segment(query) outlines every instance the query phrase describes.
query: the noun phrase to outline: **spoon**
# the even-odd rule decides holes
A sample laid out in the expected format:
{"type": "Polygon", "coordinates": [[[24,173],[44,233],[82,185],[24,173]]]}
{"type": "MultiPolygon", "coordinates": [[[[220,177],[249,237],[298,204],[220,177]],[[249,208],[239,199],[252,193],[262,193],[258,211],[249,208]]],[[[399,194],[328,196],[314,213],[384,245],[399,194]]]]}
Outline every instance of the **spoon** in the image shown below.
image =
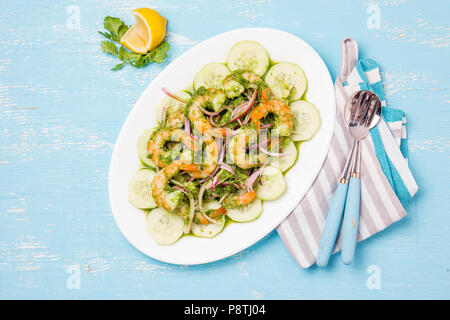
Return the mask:
{"type": "Polygon", "coordinates": [[[370,91],[358,91],[353,95],[344,111],[344,116],[348,124],[350,132],[354,139],[354,148],[352,165],[346,202],[344,212],[344,216],[342,224],[342,246],[341,259],[346,264],[350,264],[353,260],[359,224],[361,183],[360,179],[361,165],[361,141],[368,136],[370,130],[377,125],[380,120],[382,107],[381,102],[377,95],[370,91]]]}
{"type": "MultiPolygon", "coordinates": [[[[341,222],[347,195],[351,173],[354,168],[356,176],[360,171],[360,161],[353,167],[353,160],[357,157],[353,156],[358,153],[358,160],[360,156],[359,147],[359,141],[367,136],[370,129],[364,125],[367,124],[371,125],[375,118],[379,118],[374,124],[378,122],[381,111],[381,104],[373,104],[372,95],[376,97],[376,95],[369,91],[358,91],[351,96],[347,103],[344,111],[344,115],[348,113],[347,119],[351,133],[354,138],[354,142],[344,168],[341,178],[330,206],[325,225],[319,245],[317,261],[317,266],[326,266],[333,251],[341,222]]],[[[359,221],[359,196],[355,197],[351,196],[351,202],[355,202],[354,205],[349,205],[349,210],[353,210],[353,217],[357,211],[359,221]]],[[[360,185],[359,178],[354,177],[352,185],[351,193],[358,192],[360,185]]],[[[348,239],[351,240],[353,235],[351,233],[348,239]]],[[[356,234],[358,229],[356,226],[356,234]]]]}

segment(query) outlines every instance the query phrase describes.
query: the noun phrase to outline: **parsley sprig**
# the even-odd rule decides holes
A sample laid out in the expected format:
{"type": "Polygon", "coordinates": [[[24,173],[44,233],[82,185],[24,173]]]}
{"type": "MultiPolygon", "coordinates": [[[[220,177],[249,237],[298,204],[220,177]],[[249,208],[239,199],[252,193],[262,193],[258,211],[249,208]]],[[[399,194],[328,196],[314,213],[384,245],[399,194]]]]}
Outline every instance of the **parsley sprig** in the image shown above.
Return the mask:
{"type": "Polygon", "coordinates": [[[108,16],[104,18],[104,28],[108,31],[104,32],[99,31],[99,33],[108,39],[101,42],[101,47],[103,52],[111,54],[119,58],[122,62],[114,66],[111,70],[120,70],[127,64],[137,68],[143,67],[153,62],[155,62],[159,64],[165,61],[170,46],[165,40],[156,48],[143,54],[131,52],[121,45],[120,42],[121,37],[126,33],[129,28],[130,27],[119,18],[108,16]],[[119,48],[115,43],[115,42],[119,43],[119,48]]]}

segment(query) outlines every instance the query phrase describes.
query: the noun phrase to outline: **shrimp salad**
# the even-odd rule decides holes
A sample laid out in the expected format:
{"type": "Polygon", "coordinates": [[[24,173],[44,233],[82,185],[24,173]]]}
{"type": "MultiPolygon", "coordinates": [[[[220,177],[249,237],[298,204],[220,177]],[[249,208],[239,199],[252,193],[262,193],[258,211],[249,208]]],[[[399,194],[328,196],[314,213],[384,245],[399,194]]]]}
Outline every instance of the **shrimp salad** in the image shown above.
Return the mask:
{"type": "Polygon", "coordinates": [[[221,232],[229,222],[249,222],[259,217],[263,210],[263,201],[272,201],[282,196],[286,189],[284,173],[295,164],[301,142],[312,138],[320,126],[320,116],[316,107],[304,99],[308,81],[302,68],[291,62],[272,63],[265,49],[259,43],[252,41],[240,41],[229,50],[226,63],[210,63],[201,68],[196,75],[191,89],[173,93],[166,89],[162,89],[166,96],[156,110],[159,121],[156,126],[144,131],[138,140],[138,152],[143,167],[130,179],[128,197],[131,204],[147,213],[147,231],[158,245],[171,245],[184,235],[212,238],[221,232]]]}

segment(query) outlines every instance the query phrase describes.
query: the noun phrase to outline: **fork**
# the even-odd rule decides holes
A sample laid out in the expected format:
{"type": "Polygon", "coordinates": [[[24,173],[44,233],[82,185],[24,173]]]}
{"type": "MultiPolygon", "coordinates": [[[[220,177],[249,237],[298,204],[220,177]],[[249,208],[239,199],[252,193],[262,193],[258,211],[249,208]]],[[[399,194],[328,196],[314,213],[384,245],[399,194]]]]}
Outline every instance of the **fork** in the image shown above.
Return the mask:
{"type": "Polygon", "coordinates": [[[349,126],[349,130],[354,139],[354,147],[355,145],[353,164],[351,170],[347,197],[344,212],[344,216],[342,224],[342,246],[341,259],[345,264],[349,264],[353,261],[359,224],[361,184],[360,176],[361,168],[361,142],[369,133],[370,129],[377,125],[381,117],[381,102],[377,95],[369,91],[360,91],[355,94],[358,100],[362,102],[358,105],[352,103],[350,110],[346,110],[348,115],[346,118],[349,126]],[[359,110],[355,107],[362,108],[359,110]]]}
{"type": "MultiPolygon", "coordinates": [[[[354,142],[344,168],[341,178],[330,206],[324,229],[320,240],[317,261],[317,266],[326,266],[333,250],[339,230],[349,187],[349,181],[352,181],[350,191],[351,199],[348,205],[349,214],[346,225],[356,216],[356,211],[359,218],[360,181],[358,177],[350,178],[352,171],[359,173],[360,163],[360,151],[359,141],[366,137],[370,129],[364,124],[368,123],[370,127],[374,120],[377,109],[373,103],[372,97],[376,95],[369,91],[357,91],[348,101],[345,111],[350,110],[350,117],[348,122],[351,133],[354,138],[354,142]],[[353,165],[354,160],[357,160],[355,165],[353,165]]],[[[346,232],[349,246],[347,248],[351,247],[351,239],[353,239],[353,230],[349,230],[352,232],[346,232]]],[[[353,253],[348,255],[353,257],[353,253]]],[[[358,229],[356,226],[356,234],[358,229]]],[[[380,109],[382,104],[379,104],[380,109]]],[[[350,249],[345,252],[350,252],[350,249]]]]}

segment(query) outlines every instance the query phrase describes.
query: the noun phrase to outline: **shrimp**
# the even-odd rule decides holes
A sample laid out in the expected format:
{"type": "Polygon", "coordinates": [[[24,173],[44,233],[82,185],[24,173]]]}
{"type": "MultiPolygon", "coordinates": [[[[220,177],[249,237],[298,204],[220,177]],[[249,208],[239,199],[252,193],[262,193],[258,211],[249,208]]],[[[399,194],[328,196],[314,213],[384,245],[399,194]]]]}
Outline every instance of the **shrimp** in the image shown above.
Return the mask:
{"type": "Polygon", "coordinates": [[[172,112],[167,112],[165,126],[170,129],[181,129],[183,126],[185,122],[185,109],[186,108],[182,107],[172,112]]]}
{"type": "MultiPolygon", "coordinates": [[[[218,219],[220,218],[227,213],[227,209],[223,206],[222,206],[219,208],[214,210],[213,213],[212,213],[208,216],[213,219],[218,219]]],[[[206,218],[205,218],[204,214],[200,212],[196,212],[195,215],[195,216],[200,224],[205,225],[209,224],[212,222],[206,218]]]]}
{"type": "Polygon", "coordinates": [[[189,164],[185,164],[182,160],[176,160],[164,168],[159,171],[155,176],[151,183],[152,191],[152,195],[158,207],[162,207],[167,210],[171,212],[176,211],[181,216],[185,216],[187,213],[187,208],[183,205],[180,206],[181,202],[179,201],[181,196],[180,191],[168,191],[166,187],[167,187],[170,180],[181,171],[186,169],[189,164]]]}
{"type": "Polygon", "coordinates": [[[189,108],[188,117],[192,124],[195,129],[203,135],[207,133],[212,136],[222,137],[226,135],[226,129],[222,128],[215,128],[209,123],[201,109],[208,105],[212,105],[215,110],[217,110],[224,104],[226,97],[223,91],[218,89],[208,89],[206,95],[197,96],[189,108]]]}
{"type": "Polygon", "coordinates": [[[173,98],[166,101],[162,109],[161,120],[162,125],[166,127],[171,129],[175,129],[182,128],[184,124],[185,120],[185,115],[186,103],[184,100],[182,101],[173,98]]]}
{"type": "Polygon", "coordinates": [[[227,207],[235,207],[242,206],[246,205],[250,203],[255,199],[256,195],[256,191],[248,191],[240,194],[230,195],[228,196],[224,199],[223,204],[227,207]]]}
{"type": "MultiPolygon", "coordinates": [[[[200,144],[200,151],[203,158],[201,163],[197,163],[186,165],[184,166],[184,170],[187,171],[190,176],[194,178],[205,178],[211,175],[215,169],[218,163],[219,150],[219,146],[215,139],[207,134],[208,135],[203,136],[203,141],[206,145],[204,152],[201,148],[202,144],[200,144]]],[[[196,148],[198,144],[196,141],[196,148]]]]}
{"type": "MultiPolygon", "coordinates": [[[[228,98],[234,98],[239,96],[245,91],[246,87],[253,87],[257,89],[259,85],[263,84],[260,76],[252,72],[240,70],[229,75],[224,79],[223,83],[226,94],[228,98]]],[[[261,88],[260,98],[263,102],[268,99],[270,95],[270,90],[266,85],[261,88]]]]}
{"type": "Polygon", "coordinates": [[[260,127],[260,123],[263,118],[270,113],[273,114],[274,118],[275,118],[273,130],[281,136],[290,136],[292,132],[294,124],[294,119],[291,111],[289,107],[285,103],[278,99],[273,99],[261,103],[252,110],[250,117],[253,124],[258,128],[260,127]]]}
{"type": "Polygon", "coordinates": [[[209,224],[210,222],[204,217],[202,213],[198,212],[195,213],[195,218],[197,219],[200,224],[205,225],[209,224]]]}
{"type": "Polygon", "coordinates": [[[167,128],[162,128],[155,133],[155,134],[149,141],[147,151],[151,156],[151,160],[160,167],[166,167],[171,161],[170,155],[168,151],[163,150],[164,146],[167,142],[183,142],[189,150],[194,150],[194,140],[185,130],[179,129],[171,130],[167,128]]]}
{"type": "Polygon", "coordinates": [[[229,151],[228,155],[231,161],[241,168],[246,169],[251,168],[257,166],[262,163],[266,163],[268,161],[268,157],[263,153],[258,153],[258,150],[247,152],[248,146],[257,142],[257,133],[255,129],[249,128],[240,128],[236,133],[230,140],[228,149],[229,151]]]}
{"type": "Polygon", "coordinates": [[[157,173],[152,181],[151,185],[152,189],[152,195],[158,207],[162,207],[167,210],[171,212],[175,210],[179,204],[180,195],[179,191],[172,192],[168,192],[166,188],[171,178],[177,174],[183,167],[183,162],[180,160],[176,160],[161,170],[157,173]]]}

